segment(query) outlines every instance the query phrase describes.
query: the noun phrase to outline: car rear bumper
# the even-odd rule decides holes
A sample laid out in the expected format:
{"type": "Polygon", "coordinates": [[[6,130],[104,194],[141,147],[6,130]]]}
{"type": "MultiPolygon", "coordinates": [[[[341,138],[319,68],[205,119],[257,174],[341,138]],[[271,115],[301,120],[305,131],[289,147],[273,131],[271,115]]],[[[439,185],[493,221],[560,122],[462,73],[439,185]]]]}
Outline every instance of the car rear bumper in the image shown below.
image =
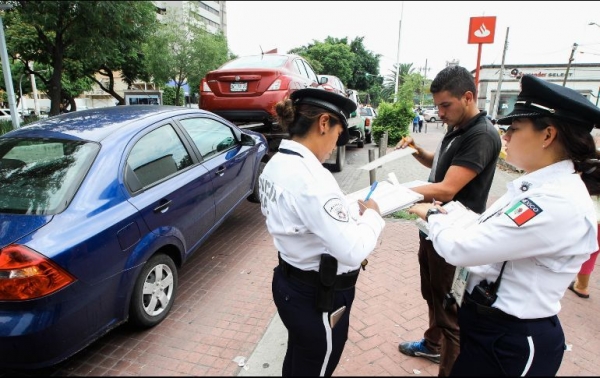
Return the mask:
{"type": "Polygon", "coordinates": [[[274,110],[275,104],[280,101],[289,96],[289,90],[281,91],[268,91],[256,96],[247,95],[243,96],[218,96],[211,92],[201,92],[201,108],[214,113],[232,121],[249,122],[271,120],[275,118],[276,114],[274,110]]]}

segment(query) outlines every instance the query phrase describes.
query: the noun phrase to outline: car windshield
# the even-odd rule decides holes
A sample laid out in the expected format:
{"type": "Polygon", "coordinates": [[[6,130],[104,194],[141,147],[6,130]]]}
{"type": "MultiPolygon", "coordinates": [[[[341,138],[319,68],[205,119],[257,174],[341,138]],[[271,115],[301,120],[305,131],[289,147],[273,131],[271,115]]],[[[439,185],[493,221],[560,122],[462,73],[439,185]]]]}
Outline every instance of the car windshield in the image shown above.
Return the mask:
{"type": "Polygon", "coordinates": [[[36,215],[50,215],[60,213],[67,207],[92,163],[100,148],[98,144],[90,142],[58,139],[24,138],[7,138],[0,138],[0,213],[10,213],[36,215]]]}
{"type": "Polygon", "coordinates": [[[361,116],[372,116],[374,115],[372,109],[373,108],[361,108],[360,113],[361,116]]]}
{"type": "Polygon", "coordinates": [[[231,61],[223,65],[220,69],[243,68],[272,68],[281,67],[285,64],[288,59],[288,56],[274,55],[258,55],[252,56],[242,57],[231,61]]]}

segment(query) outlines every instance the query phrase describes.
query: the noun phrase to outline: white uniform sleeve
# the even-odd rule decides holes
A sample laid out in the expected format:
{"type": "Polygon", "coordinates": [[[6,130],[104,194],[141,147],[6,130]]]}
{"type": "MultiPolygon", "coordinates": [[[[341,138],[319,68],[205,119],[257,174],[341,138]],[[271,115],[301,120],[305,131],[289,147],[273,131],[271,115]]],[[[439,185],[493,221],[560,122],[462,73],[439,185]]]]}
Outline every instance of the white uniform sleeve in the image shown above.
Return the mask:
{"type": "Polygon", "coordinates": [[[504,209],[483,222],[463,230],[444,223],[444,215],[432,215],[429,222],[430,237],[436,250],[448,263],[458,266],[477,266],[513,260],[535,257],[550,269],[555,269],[562,263],[561,258],[568,259],[588,249],[591,254],[598,242],[594,240],[596,226],[588,210],[574,206],[568,199],[546,194],[528,198],[542,210],[520,225],[521,220],[511,218],[504,209]]]}
{"type": "Polygon", "coordinates": [[[320,187],[303,191],[296,200],[296,212],[308,229],[320,238],[330,253],[342,264],[357,267],[375,249],[377,240],[385,225],[383,218],[375,210],[367,210],[356,221],[349,215],[349,205],[342,192],[329,191],[320,187]]]}

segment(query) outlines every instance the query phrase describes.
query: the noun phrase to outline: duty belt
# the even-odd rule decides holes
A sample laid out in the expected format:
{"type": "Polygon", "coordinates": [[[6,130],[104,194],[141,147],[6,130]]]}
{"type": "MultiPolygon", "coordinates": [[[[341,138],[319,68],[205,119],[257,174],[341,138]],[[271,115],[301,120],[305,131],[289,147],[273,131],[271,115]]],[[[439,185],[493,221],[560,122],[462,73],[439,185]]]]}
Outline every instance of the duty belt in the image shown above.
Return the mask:
{"type": "Polygon", "coordinates": [[[527,322],[534,322],[547,320],[552,317],[543,318],[529,319],[521,319],[515,316],[506,313],[499,309],[494,307],[486,306],[479,304],[469,297],[468,293],[466,293],[463,305],[465,308],[469,308],[477,312],[477,314],[497,319],[526,323],[527,322]]]}
{"type": "MultiPolygon", "coordinates": [[[[278,256],[280,266],[283,272],[286,277],[291,277],[300,281],[301,282],[314,287],[317,287],[319,280],[319,273],[316,271],[308,271],[302,270],[291,265],[278,256]]],[[[335,276],[334,290],[344,290],[349,289],[355,286],[357,281],[360,269],[335,276]]]]}

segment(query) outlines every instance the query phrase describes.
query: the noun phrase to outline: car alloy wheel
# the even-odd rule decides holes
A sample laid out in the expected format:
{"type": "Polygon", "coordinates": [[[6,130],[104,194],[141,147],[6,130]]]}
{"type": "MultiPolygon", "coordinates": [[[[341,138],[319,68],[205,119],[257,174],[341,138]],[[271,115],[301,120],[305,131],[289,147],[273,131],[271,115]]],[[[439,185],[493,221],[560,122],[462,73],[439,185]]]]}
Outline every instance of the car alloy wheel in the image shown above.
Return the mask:
{"type": "Polygon", "coordinates": [[[152,257],[144,266],[136,281],[130,305],[130,322],[135,325],[141,327],[152,327],[160,323],[167,315],[173,305],[178,283],[178,274],[177,269],[172,259],[168,256],[164,254],[159,254],[152,257]]]}

